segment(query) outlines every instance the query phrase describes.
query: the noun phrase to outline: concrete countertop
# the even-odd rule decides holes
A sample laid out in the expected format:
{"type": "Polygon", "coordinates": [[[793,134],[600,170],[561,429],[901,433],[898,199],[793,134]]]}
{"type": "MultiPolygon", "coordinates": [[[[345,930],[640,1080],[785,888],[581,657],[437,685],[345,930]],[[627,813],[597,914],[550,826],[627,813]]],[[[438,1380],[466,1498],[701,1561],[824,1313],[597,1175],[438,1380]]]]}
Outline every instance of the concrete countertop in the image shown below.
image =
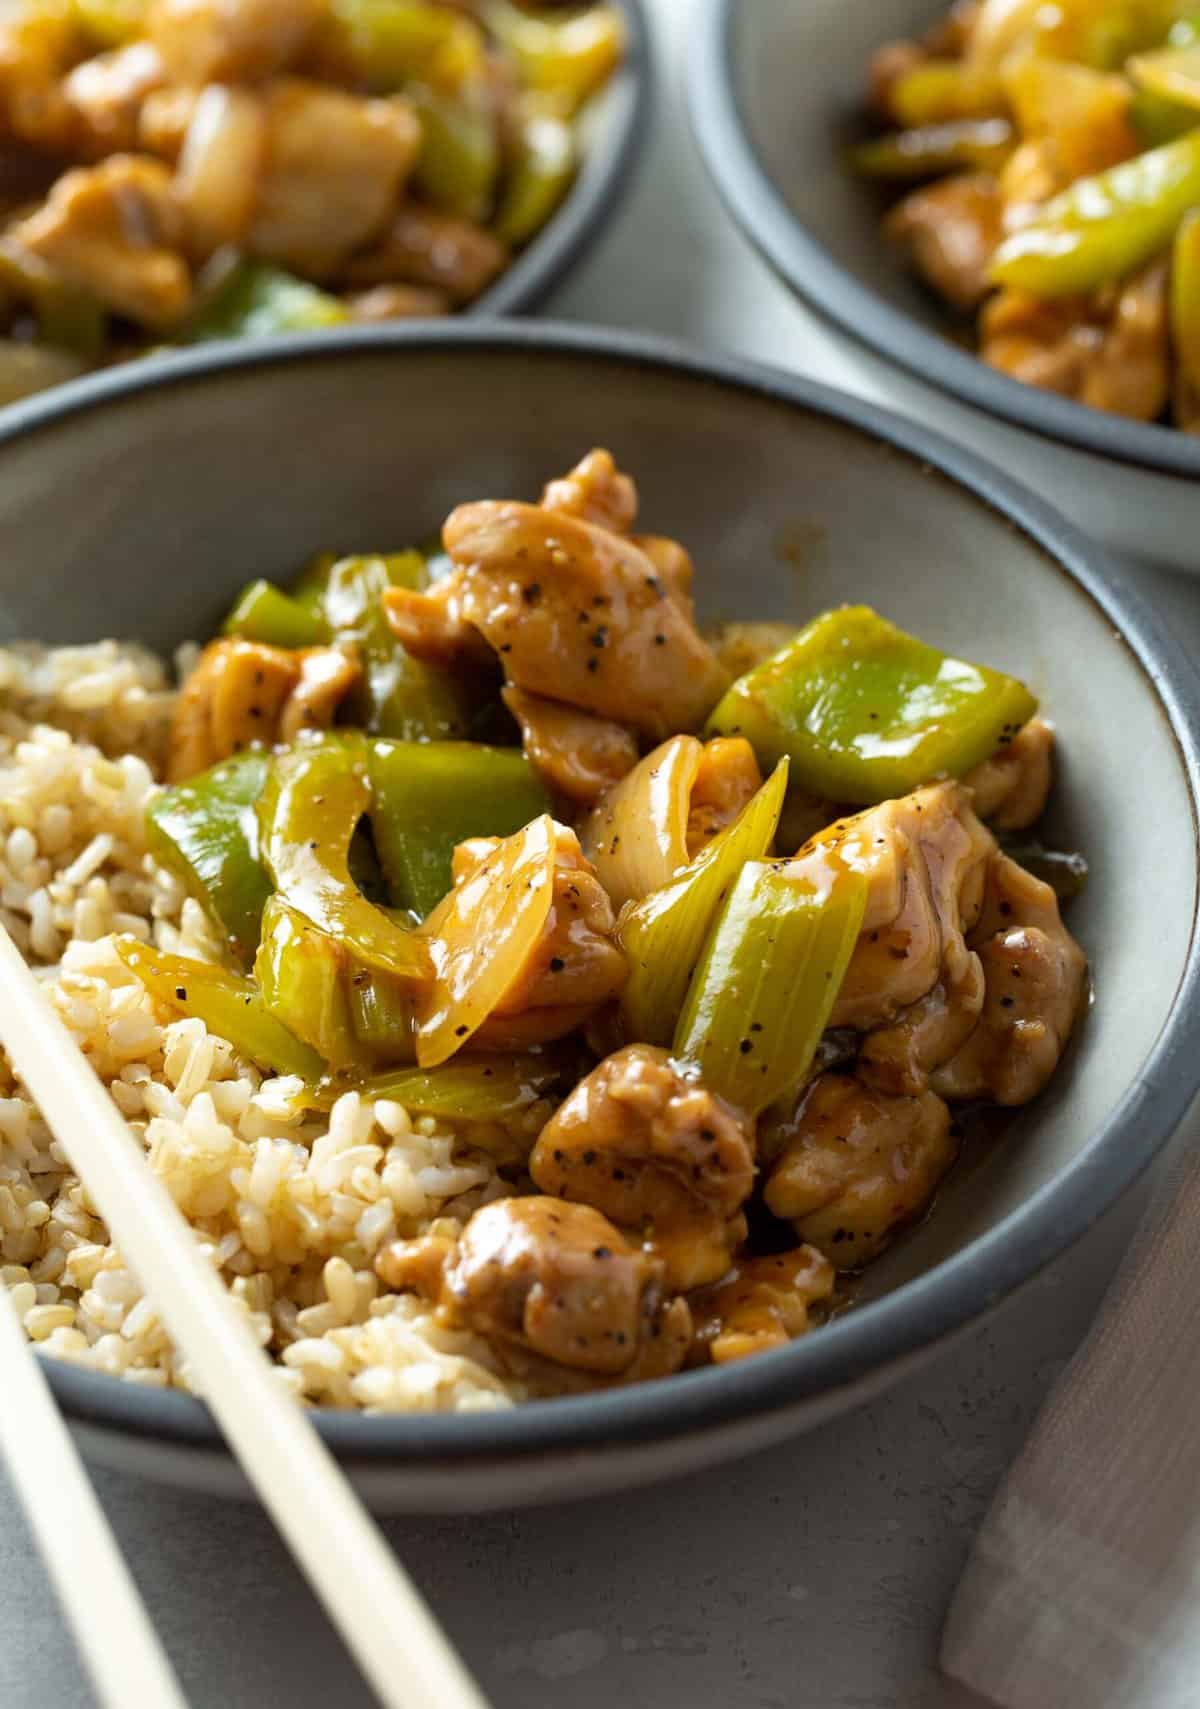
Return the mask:
{"type": "MultiPolygon", "coordinates": [[[[942,1680],[934,1667],[939,1624],[980,1516],[1051,1384],[1079,1342],[1134,1224],[1142,1196],[1136,1193],[1067,1258],[906,1384],[843,1420],[764,1456],[696,1478],[601,1503],[479,1519],[389,1521],[386,1529],[498,1709],[611,1709],[901,1709],[963,1709],[969,1698],[942,1680]]],[[[358,1709],[371,1701],[267,1522],[259,1513],[104,1473],[97,1486],[195,1709],[358,1709]]],[[[689,8],[684,0],[656,0],[664,83],[647,160],[629,202],[600,247],[547,307],[554,315],[643,327],[792,366],[836,383],[860,385],[813,321],[775,284],[724,218],[691,147],[678,90],[689,8]]],[[[0,1482],[0,1704],[5,1709],[84,1709],[91,1699],[11,1491],[0,1482]]],[[[1177,625],[1200,636],[1200,589],[1130,569],[1177,625]]]]}

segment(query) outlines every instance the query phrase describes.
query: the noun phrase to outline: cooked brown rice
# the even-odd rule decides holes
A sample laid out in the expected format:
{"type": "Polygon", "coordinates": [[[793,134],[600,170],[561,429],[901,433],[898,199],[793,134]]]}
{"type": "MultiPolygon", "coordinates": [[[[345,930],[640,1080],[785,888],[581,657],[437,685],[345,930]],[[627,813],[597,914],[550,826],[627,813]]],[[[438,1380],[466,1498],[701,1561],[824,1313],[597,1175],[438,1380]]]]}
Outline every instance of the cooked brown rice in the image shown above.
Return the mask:
{"type": "MultiPolygon", "coordinates": [[[[144,807],[155,781],[174,696],[162,663],[141,649],[107,642],[85,647],[0,649],[0,918],[44,981],[58,1009],[146,1146],[151,1161],[296,1394],[314,1402],[383,1412],[473,1410],[506,1406],[524,1392],[499,1371],[484,1341],[442,1328],[417,1298],[382,1292],[371,1262],[384,1241],[425,1231],[440,1218],[463,1219],[480,1204],[507,1191],[486,1152],[428,1118],[413,1119],[400,1104],[344,1095],[326,1118],[299,1115],[288,1102],[296,1082],[264,1077],[194,1018],[165,1023],[112,948],[112,933],[131,932],[178,953],[211,959],[217,951],[201,909],[145,850],[144,807]]],[[[27,1095],[0,1055],[0,1272],[31,1339],[50,1354],[146,1385],[190,1387],[189,1372],[27,1095]]]]}

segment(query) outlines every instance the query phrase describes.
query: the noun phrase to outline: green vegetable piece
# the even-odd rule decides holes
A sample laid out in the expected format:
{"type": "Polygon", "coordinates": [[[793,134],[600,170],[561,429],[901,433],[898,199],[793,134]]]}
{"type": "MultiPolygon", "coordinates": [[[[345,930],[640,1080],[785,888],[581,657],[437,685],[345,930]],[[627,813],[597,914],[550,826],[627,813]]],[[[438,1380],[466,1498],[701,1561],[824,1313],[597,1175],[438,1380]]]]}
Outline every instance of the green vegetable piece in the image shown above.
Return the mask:
{"type": "Polygon", "coordinates": [[[349,868],[349,852],[355,829],[371,803],[365,742],[346,735],[294,748],[274,758],[258,808],[262,859],[283,900],[312,925],[331,935],[357,961],[404,979],[420,982],[431,976],[428,952],[421,940],[367,900],[355,884],[349,868]]]}
{"type": "Polygon", "coordinates": [[[318,618],[325,630],[324,602],[331,572],[337,560],[334,553],[322,553],[315,556],[287,588],[287,595],[306,612],[318,618]]]}
{"type": "Polygon", "coordinates": [[[413,177],[414,185],[433,205],[475,222],[483,220],[492,205],[500,164],[500,151],[494,114],[485,91],[471,91],[456,98],[425,87],[414,87],[407,92],[421,119],[422,142],[413,177]]]}
{"type": "Polygon", "coordinates": [[[816,618],[780,651],[734,683],[709,719],[708,734],[747,736],[764,768],[787,754],[792,760],[792,784],[798,789],[837,802],[868,804],[903,795],[934,777],[964,775],[1032,716],[1038,703],[1021,682],[994,670],[949,657],[895,627],[866,606],[840,608],[816,618]]]}
{"type": "MultiPolygon", "coordinates": [[[[525,1115],[538,1101],[559,1099],[585,1069],[576,1050],[550,1046],[542,1051],[520,1055],[461,1056],[430,1070],[413,1067],[388,1068],[366,1078],[329,1077],[305,1088],[298,1098],[303,1108],[328,1109],[346,1090],[356,1090],[366,1099],[390,1099],[402,1103],[410,1112],[457,1124],[508,1124],[525,1115]]],[[[528,1156],[532,1141],[531,1133],[516,1146],[502,1143],[502,1161],[521,1161],[528,1156]]],[[[472,1140],[492,1152],[497,1143],[487,1136],[475,1134],[472,1140]]]]}
{"type": "Polygon", "coordinates": [[[875,138],[852,149],[850,157],[853,168],[862,176],[891,181],[912,181],[960,170],[997,172],[1013,152],[1015,141],[1013,127],[1006,119],[995,117],[982,119],[964,119],[914,128],[875,138]]]}
{"type": "Polygon", "coordinates": [[[863,922],[868,887],[865,875],[846,869],[825,890],[777,865],[752,861],[743,867],[698,968],[674,1040],[674,1056],[699,1066],[706,1086],[753,1116],[801,1086],[825,1028],[863,922]]]}
{"type": "Polygon", "coordinates": [[[1149,150],[1175,140],[1200,126],[1200,113],[1195,108],[1152,94],[1146,90],[1135,91],[1130,103],[1129,117],[1138,138],[1149,150]]]}
{"type": "Polygon", "coordinates": [[[1083,294],[1126,277],[1168,247],[1186,213],[1200,205],[1200,130],[1194,130],[1176,140],[1091,177],[1080,180],[1045,204],[1036,218],[1007,237],[997,249],[989,269],[992,282],[1043,297],[1083,294]]]}
{"type": "Polygon", "coordinates": [[[518,248],[528,242],[551,218],[572,184],[577,168],[577,154],[573,129],[567,122],[548,114],[532,113],[523,118],[507,170],[499,203],[493,223],[493,231],[509,248],[518,248]]]}
{"type": "Polygon", "coordinates": [[[180,334],[180,342],[192,343],[212,340],[254,338],[317,329],[344,323],[350,318],[347,308],[335,297],[268,263],[246,260],[237,264],[213,297],[197,313],[180,334]]]}
{"type": "Polygon", "coordinates": [[[267,580],[260,579],[249,583],[236,600],[223,626],[223,633],[286,649],[301,649],[320,645],[328,640],[328,629],[321,618],[267,580]]]}
{"type": "Polygon", "coordinates": [[[451,8],[425,0],[333,0],[333,17],[340,26],[348,53],[359,74],[377,91],[393,91],[416,80],[444,90],[457,90],[468,80],[480,77],[486,66],[485,43],[477,23],[451,8]]]}
{"type": "Polygon", "coordinates": [[[319,1077],[324,1070],[321,1058],[266,1009],[257,986],[248,979],[217,966],[160,951],[129,935],[114,939],[118,954],[156,1000],[184,1015],[198,1016],[212,1033],[228,1041],[242,1055],[262,1068],[284,1075],[298,1075],[308,1081],[319,1077]]]}
{"type": "Polygon", "coordinates": [[[475,836],[508,837],[553,808],[549,795],[521,751],[460,742],[402,743],[370,742],[368,766],[372,790],[371,822],[377,851],[395,906],[411,909],[423,919],[451,889],[451,860],[456,844],[475,836]]]}
{"type": "Polygon", "coordinates": [[[413,1062],[415,1057],[415,1023],[411,989],[404,984],[376,971],[349,966],[346,976],[346,993],[352,1030],[363,1050],[373,1062],[413,1062]]]}
{"type": "Polygon", "coordinates": [[[784,759],[734,822],[719,833],[672,881],[622,912],[619,935],[631,969],[620,1003],[627,1036],[646,1043],[669,1045],[695,968],[724,899],[747,861],[760,859],[770,851],[787,787],[788,763],[784,759]]]}
{"type": "Polygon", "coordinates": [[[276,895],[270,899],[263,913],[263,935],[254,966],[266,1011],[319,1054],[329,1067],[340,1070],[369,1065],[369,1058],[354,1029],[347,987],[347,958],[344,949],[328,934],[313,927],[306,918],[276,895]]]}
{"type": "Polygon", "coordinates": [[[181,878],[226,936],[233,955],[244,965],[250,964],[259,941],[262,911],[272,886],[259,856],[255,805],[264,787],[270,763],[265,755],[247,751],[153,797],[146,811],[149,848],[158,861],[181,878]]]}
{"type": "Polygon", "coordinates": [[[364,668],[363,685],[347,707],[351,720],[375,734],[407,741],[435,741],[468,738],[488,706],[496,701],[495,682],[462,670],[450,671],[412,658],[392,634],[382,610],[381,595],[391,584],[421,589],[427,585],[426,563],[420,553],[412,551],[397,554],[345,557],[334,564],[329,573],[321,607],[329,629],[338,638],[356,641],[362,654],[364,668]]]}
{"type": "Polygon", "coordinates": [[[1141,88],[1162,99],[1193,108],[1193,112],[1200,110],[1200,42],[1187,45],[1172,45],[1155,52],[1139,55],[1129,62],[1128,70],[1141,88]]]}
{"type": "Polygon", "coordinates": [[[505,0],[482,0],[480,12],[489,30],[515,64],[523,85],[553,102],[558,110],[570,116],[607,80],[621,60],[624,49],[624,29],[619,12],[611,5],[595,5],[584,11],[572,11],[562,18],[534,15],[505,0]]]}

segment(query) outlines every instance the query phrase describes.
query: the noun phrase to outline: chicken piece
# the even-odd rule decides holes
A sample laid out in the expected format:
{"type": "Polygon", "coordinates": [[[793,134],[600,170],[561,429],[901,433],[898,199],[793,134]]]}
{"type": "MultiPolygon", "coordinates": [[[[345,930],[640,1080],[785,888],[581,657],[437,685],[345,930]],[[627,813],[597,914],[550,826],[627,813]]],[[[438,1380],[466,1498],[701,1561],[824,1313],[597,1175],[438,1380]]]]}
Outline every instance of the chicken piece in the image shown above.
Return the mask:
{"type": "Polygon", "coordinates": [[[520,688],[623,722],[653,742],[699,724],[721,694],[727,680],[682,602],[669,594],[649,557],[630,539],[567,516],[520,503],[484,502],[460,506],[446,522],[443,539],[459,572],[458,611],[501,656],[509,680],[520,688]]]}
{"type": "Polygon", "coordinates": [[[141,150],[170,163],[176,163],[181,153],[185,139],[201,97],[201,92],[191,88],[169,86],[149,92],[142,102],[138,122],[138,144],[141,150]]]}
{"type": "Polygon", "coordinates": [[[440,290],[457,306],[473,300],[505,269],[509,259],[506,247],[486,230],[464,219],[413,204],[401,206],[373,246],[353,256],[345,265],[341,279],[346,286],[361,287],[397,282],[440,290]]]}
{"type": "Polygon", "coordinates": [[[313,83],[288,78],[271,84],[264,95],[266,122],[265,159],[247,245],[255,254],[315,279],[328,279],[357,247],[371,241],[384,225],[419,150],[422,132],[414,110],[404,98],[366,99],[313,83]]]}
{"type": "Polygon", "coordinates": [[[959,174],[921,188],[904,198],[884,222],[887,235],[900,247],[917,273],[952,306],[965,311],[975,308],[991,290],[988,272],[992,257],[1003,235],[1003,203],[996,180],[988,174],[959,174]]]}
{"type": "Polygon", "coordinates": [[[577,517],[582,520],[621,534],[629,533],[636,519],[638,508],[637,488],[632,479],[619,471],[610,451],[594,448],[566,475],[546,484],[540,503],[543,509],[577,517]]]}
{"type": "MultiPolygon", "coordinates": [[[[553,898],[548,918],[534,949],[474,1037],[475,1046],[492,1050],[525,1049],[566,1035],[621,992],[628,974],[627,960],[616,942],[616,924],[611,902],[581,850],[575,832],[558,825],[553,880],[553,898]]],[[[455,887],[467,882],[498,847],[500,839],[476,838],[460,844],[454,852],[452,871],[455,887]]]]}
{"type": "Polygon", "coordinates": [[[380,1254],[375,1267],[387,1287],[413,1290],[437,1302],[443,1321],[493,1339],[502,1358],[508,1347],[573,1371],[627,1381],[667,1374],[681,1366],[690,1341],[691,1321],[686,1301],[666,1295],[662,1262],[630,1245],[604,1216],[588,1206],[538,1196],[503,1199],[481,1208],[470,1219],[456,1244],[431,1240],[395,1243],[380,1254]]]}
{"type": "Polygon", "coordinates": [[[76,66],[65,79],[62,92],[77,117],[75,149],[95,161],[114,152],[126,152],[138,149],[140,113],[146,97],[164,85],[167,76],[161,59],[153,45],[138,41],[116,51],[95,56],[76,66]]]}
{"type": "Polygon", "coordinates": [[[1009,832],[1028,829],[1042,816],[1051,785],[1055,734],[1053,723],[1036,716],[1027,722],[1015,736],[963,779],[963,786],[971,790],[975,812],[998,831],[1009,832]]]}
{"type": "Polygon", "coordinates": [[[989,863],[983,909],[970,939],[982,964],[986,988],[980,1020],[958,1053],[930,1077],[934,1091],[951,1100],[987,1097],[1006,1107],[1024,1104],[1040,1092],[1054,1072],[1082,1008],[1086,994],[1087,964],[1083,951],[1063,926],[1054,890],[998,851],[989,863]]]}
{"type": "Polygon", "coordinates": [[[256,82],[287,69],[297,61],[324,17],[324,0],[155,0],[146,23],[147,36],[162,57],[172,83],[199,88],[209,84],[256,82]]]}
{"type": "Polygon", "coordinates": [[[152,328],[167,328],[187,311],[191,296],[190,273],[180,251],[185,236],[169,173],[161,164],[135,155],[117,154],[95,166],[70,171],[57,181],[43,207],[11,229],[12,237],[78,287],[96,297],[106,308],[152,328]]]}
{"type": "Polygon", "coordinates": [[[831,1300],[836,1278],[832,1264],[813,1246],[804,1245],[791,1252],[740,1261],[731,1275],[712,1287],[698,1291],[689,1300],[695,1328],[690,1362],[700,1362],[698,1355],[706,1355],[714,1363],[724,1363],[785,1344],[806,1334],[812,1325],[812,1309],[831,1300]]]}
{"type": "Polygon", "coordinates": [[[28,11],[4,18],[0,26],[0,128],[25,144],[54,153],[69,154],[77,140],[77,114],[63,91],[62,79],[87,50],[80,30],[65,11],[28,11]]]}
{"type": "Polygon", "coordinates": [[[362,671],[355,653],[337,648],[314,648],[295,652],[241,639],[216,640],[205,649],[179,694],[169,736],[167,776],[169,782],[181,781],[254,744],[291,740],[304,729],[327,727],[343,697],[356,685],[362,671]]]}
{"type": "Polygon", "coordinates": [[[638,762],[638,746],[632,734],[622,725],[510,686],[501,691],[503,700],[520,727],[525,754],[547,785],[572,801],[590,807],[638,762]]]}
{"type": "Polygon", "coordinates": [[[450,302],[445,293],[431,288],[399,284],[386,284],[345,296],[343,300],[354,321],[372,324],[398,319],[439,318],[450,313],[450,302]]]}
{"type": "Polygon", "coordinates": [[[928,1090],[915,1097],[893,1097],[865,1086],[847,1074],[825,1074],[802,1094],[784,1151],[771,1170],[763,1193],[767,1207],[776,1216],[791,1223],[800,1239],[817,1247],[838,1270],[854,1270],[878,1256],[900,1228],[922,1215],[957,1153],[949,1111],[942,1099],[928,1090]]]}
{"type": "Polygon", "coordinates": [[[690,861],[723,829],[735,820],[763,783],[753,748],[744,737],[714,738],[704,744],[692,790],[687,828],[687,854],[690,861]]]}
{"type": "Polygon", "coordinates": [[[1051,390],[1093,407],[1138,420],[1153,421],[1165,410],[1170,390],[1170,347],[1166,264],[1157,262],[1122,285],[1091,298],[1039,299],[1011,289],[1000,291],[984,308],[980,323],[980,354],[990,365],[1024,383],[1051,390]]]}
{"type": "Polygon", "coordinates": [[[724,669],[735,678],[748,672],[780,650],[795,638],[797,630],[796,624],[776,621],[737,623],[721,624],[705,634],[724,669]]]}
{"type": "Polygon", "coordinates": [[[673,1061],[666,1050],[635,1043],[608,1057],[580,1083],[541,1132],[530,1157],[530,1173],[541,1190],[577,1202],[594,1205],[621,1227],[640,1230],[647,1245],[666,1260],[669,1284],[684,1290],[718,1280],[730,1269],[731,1255],[746,1233],[742,1209],[754,1182],[754,1123],[705,1088],[695,1072],[673,1061]]]}
{"type": "Polygon", "coordinates": [[[828,863],[849,865],[867,875],[868,893],[863,925],[829,1024],[865,1031],[894,1022],[901,1012],[926,996],[943,976],[958,983],[968,957],[963,933],[975,925],[981,905],[986,862],[995,848],[995,840],[977,818],[961,785],[945,782],[928,786],[835,823],[803,846],[792,864],[798,872],[821,884],[828,863]]]}

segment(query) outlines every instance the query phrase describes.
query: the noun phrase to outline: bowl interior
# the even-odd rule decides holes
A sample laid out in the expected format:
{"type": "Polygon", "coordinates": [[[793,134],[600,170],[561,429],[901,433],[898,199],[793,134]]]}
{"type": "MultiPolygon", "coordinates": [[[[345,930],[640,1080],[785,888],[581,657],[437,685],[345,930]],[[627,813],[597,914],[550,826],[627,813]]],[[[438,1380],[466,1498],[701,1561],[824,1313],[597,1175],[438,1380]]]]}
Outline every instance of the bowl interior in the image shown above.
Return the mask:
{"type": "MultiPolygon", "coordinates": [[[[210,633],[237,588],[253,576],[288,578],[317,549],[396,548],[430,533],[458,500],[529,495],[593,444],[608,445],[639,480],[645,526],[683,539],[695,556],[699,599],[707,616],[802,619],[833,603],[864,600],[933,642],[1025,676],[1060,729],[1061,756],[1052,825],[1054,839],[1087,852],[1094,876],[1069,918],[1093,960],[1098,999],[1052,1088],[955,1176],[936,1214],[871,1274],[871,1295],[960,1252],[1077,1164],[1139,1073],[1169,1014],[1190,952],[1196,897],[1196,847],[1188,771],[1151,677],[1104,610],[1019,524],[921,459],[816,406],[642,355],[580,351],[462,330],[429,337],[353,336],[291,353],[168,363],[158,378],[71,388],[73,402],[32,405],[0,441],[0,635],[58,642],[133,636],[161,650],[210,633]],[[1147,820],[1152,813],[1152,862],[1148,879],[1147,820]]],[[[787,1355],[806,1358],[819,1336],[787,1355]]],[[[1123,1170],[1099,1154],[1094,1168],[1123,1170]]]]}

